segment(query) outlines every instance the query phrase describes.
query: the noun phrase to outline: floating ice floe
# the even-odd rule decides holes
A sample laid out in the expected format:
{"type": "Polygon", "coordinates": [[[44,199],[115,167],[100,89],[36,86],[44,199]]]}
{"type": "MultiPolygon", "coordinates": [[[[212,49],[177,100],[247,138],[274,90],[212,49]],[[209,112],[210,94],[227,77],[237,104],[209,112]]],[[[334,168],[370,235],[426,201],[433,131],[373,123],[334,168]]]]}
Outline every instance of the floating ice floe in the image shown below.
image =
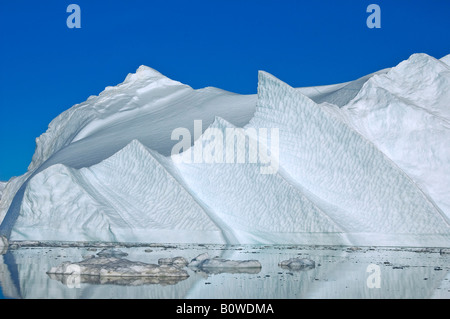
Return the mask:
{"type": "Polygon", "coordinates": [[[72,262],[65,262],[56,267],[52,267],[47,273],[49,274],[62,275],[82,275],[89,276],[112,277],[164,277],[185,278],[190,277],[186,271],[174,266],[149,264],[141,262],[127,260],[127,259],[112,257],[96,257],[86,259],[80,262],[70,263],[72,262]]]}
{"type": "Polygon", "coordinates": [[[209,253],[205,253],[200,255],[195,258],[189,263],[189,267],[198,269],[209,274],[214,273],[259,273],[262,267],[260,262],[256,260],[231,260],[219,258],[210,258],[209,253]]]}
{"type": "Polygon", "coordinates": [[[118,249],[109,248],[105,248],[107,249],[104,249],[98,253],[97,254],[98,256],[103,257],[114,257],[119,258],[123,257],[128,256],[128,253],[126,253],[118,249]]]}
{"type": "Polygon", "coordinates": [[[279,266],[284,269],[297,270],[306,270],[315,268],[315,262],[312,260],[304,258],[290,258],[279,263],[279,266]]]}
{"type": "Polygon", "coordinates": [[[200,265],[206,260],[211,258],[207,252],[202,254],[201,254],[191,260],[191,262],[187,265],[190,267],[200,267],[200,265]]]}
{"type": "Polygon", "coordinates": [[[158,260],[158,264],[161,265],[170,265],[182,268],[188,265],[189,262],[183,257],[177,256],[179,257],[169,258],[161,258],[158,260]]]}

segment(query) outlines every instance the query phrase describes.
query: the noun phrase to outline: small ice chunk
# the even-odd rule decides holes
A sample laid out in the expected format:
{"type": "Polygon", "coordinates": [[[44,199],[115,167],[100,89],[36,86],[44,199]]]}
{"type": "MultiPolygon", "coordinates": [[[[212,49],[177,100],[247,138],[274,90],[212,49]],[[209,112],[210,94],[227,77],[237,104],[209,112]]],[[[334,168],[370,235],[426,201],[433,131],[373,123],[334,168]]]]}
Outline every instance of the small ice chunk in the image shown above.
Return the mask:
{"type": "Polygon", "coordinates": [[[291,259],[280,262],[279,265],[281,268],[295,270],[304,270],[311,269],[315,268],[315,262],[312,260],[305,258],[291,258],[291,259]]]}
{"type": "Polygon", "coordinates": [[[158,264],[161,265],[171,265],[182,268],[188,265],[188,261],[183,257],[177,256],[179,257],[169,258],[161,258],[158,260],[158,264]]]}
{"type": "Polygon", "coordinates": [[[201,254],[196,257],[193,259],[191,261],[188,265],[190,267],[198,267],[206,260],[211,258],[207,252],[202,254],[201,254]]]}
{"type": "Polygon", "coordinates": [[[118,249],[108,248],[106,249],[104,249],[98,253],[97,254],[98,256],[103,257],[114,257],[118,258],[128,256],[128,254],[118,249]]]}
{"type": "Polygon", "coordinates": [[[112,257],[95,257],[86,259],[80,262],[70,263],[72,262],[65,262],[56,267],[52,267],[46,274],[67,275],[82,275],[108,277],[172,277],[185,278],[190,277],[186,271],[174,266],[164,265],[159,265],[127,260],[127,259],[112,257]]]}

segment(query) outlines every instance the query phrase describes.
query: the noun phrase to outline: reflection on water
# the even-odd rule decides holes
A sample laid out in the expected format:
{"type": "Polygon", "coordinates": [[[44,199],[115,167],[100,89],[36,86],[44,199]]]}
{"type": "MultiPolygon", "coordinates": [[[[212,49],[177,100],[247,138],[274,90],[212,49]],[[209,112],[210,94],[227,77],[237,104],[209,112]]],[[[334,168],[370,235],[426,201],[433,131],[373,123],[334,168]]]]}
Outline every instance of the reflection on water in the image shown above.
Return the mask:
{"type": "Polygon", "coordinates": [[[160,285],[164,286],[169,285],[174,285],[186,279],[182,277],[114,277],[102,276],[80,275],[75,274],[73,275],[49,274],[48,275],[51,279],[59,281],[65,285],[70,288],[76,288],[77,284],[85,283],[93,285],[110,285],[131,286],[154,285],[160,285]]]}
{"type": "Polygon", "coordinates": [[[261,272],[261,268],[228,268],[214,267],[216,268],[211,268],[193,269],[191,270],[199,274],[203,274],[205,278],[209,275],[226,274],[257,274],[261,272]]]}
{"type": "Polygon", "coordinates": [[[254,245],[250,246],[186,245],[169,246],[165,245],[137,246],[128,245],[120,248],[130,259],[147,263],[157,264],[159,258],[182,256],[189,260],[207,251],[211,256],[236,260],[258,260],[263,267],[254,269],[214,269],[202,270],[185,268],[189,274],[189,278],[184,279],[174,278],[75,276],[46,275],[50,268],[57,266],[64,262],[75,262],[83,260],[83,256],[97,254],[105,247],[79,246],[72,248],[70,244],[58,245],[53,243],[43,246],[27,244],[14,245],[4,254],[0,256],[0,286],[5,297],[15,298],[177,298],[266,299],[289,298],[450,298],[450,254],[444,253],[439,249],[391,248],[378,248],[364,247],[358,248],[311,246],[290,246],[286,245],[270,246],[254,245]],[[280,267],[278,263],[291,258],[307,258],[315,261],[315,268],[296,271],[280,267]],[[379,281],[379,288],[370,284],[379,281]]]}

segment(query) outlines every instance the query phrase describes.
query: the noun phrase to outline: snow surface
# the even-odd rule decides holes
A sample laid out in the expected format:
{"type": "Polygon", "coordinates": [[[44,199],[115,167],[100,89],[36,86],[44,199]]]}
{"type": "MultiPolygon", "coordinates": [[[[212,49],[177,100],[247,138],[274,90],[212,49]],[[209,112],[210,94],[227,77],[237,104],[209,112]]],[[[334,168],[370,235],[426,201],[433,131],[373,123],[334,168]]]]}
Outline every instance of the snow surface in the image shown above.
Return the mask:
{"type": "MultiPolygon", "coordinates": [[[[240,95],[209,87],[197,90],[168,78],[153,69],[142,66],[122,83],[67,110],[50,123],[48,131],[37,139],[36,151],[27,173],[8,182],[0,202],[0,233],[16,240],[99,241],[197,243],[267,243],[450,246],[450,203],[447,195],[450,188],[450,149],[447,142],[450,137],[450,76],[449,55],[439,60],[424,54],[416,54],[392,69],[386,69],[350,82],[321,87],[293,88],[268,73],[259,72],[258,95],[240,95]],[[259,174],[263,163],[228,164],[222,163],[183,163],[168,155],[176,141],[170,140],[173,128],[185,127],[193,134],[193,120],[203,120],[203,129],[212,128],[224,131],[228,128],[245,128],[236,140],[255,138],[246,131],[276,128],[280,131],[278,169],[275,174],[259,174]]],[[[203,135],[193,145],[194,153],[212,142],[203,135]]],[[[255,146],[249,142],[246,152],[255,146]]]]}

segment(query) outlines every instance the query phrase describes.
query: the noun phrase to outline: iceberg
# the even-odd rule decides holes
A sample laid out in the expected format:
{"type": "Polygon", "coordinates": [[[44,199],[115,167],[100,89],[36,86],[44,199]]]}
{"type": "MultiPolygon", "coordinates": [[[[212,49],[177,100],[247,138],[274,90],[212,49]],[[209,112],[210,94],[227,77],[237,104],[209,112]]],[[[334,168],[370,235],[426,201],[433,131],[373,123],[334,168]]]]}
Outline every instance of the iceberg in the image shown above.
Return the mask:
{"type": "Polygon", "coordinates": [[[415,54],[393,68],[382,70],[350,82],[319,87],[294,88],[262,70],[258,76],[258,94],[241,95],[210,87],[195,90],[189,86],[170,79],[153,69],[142,66],[117,86],[111,87],[64,112],[51,122],[47,131],[36,140],[36,150],[27,173],[0,185],[0,235],[12,240],[129,242],[142,243],[265,244],[298,244],[396,246],[450,246],[450,149],[448,143],[450,136],[450,55],[439,60],[425,54],[415,54]],[[172,139],[172,131],[183,127],[194,137],[180,153],[171,154],[176,141],[172,139]],[[244,149],[244,161],[238,161],[239,152],[234,152],[231,162],[227,152],[217,152],[217,136],[211,136],[211,132],[221,136],[223,143],[244,149]],[[263,144],[253,132],[269,132],[263,144]],[[271,162],[264,161],[260,154],[270,155],[271,162]],[[202,123],[200,133],[195,130],[196,121],[202,123]],[[259,154],[253,161],[248,154],[259,154]],[[194,160],[200,152],[202,161],[194,160]]]}

